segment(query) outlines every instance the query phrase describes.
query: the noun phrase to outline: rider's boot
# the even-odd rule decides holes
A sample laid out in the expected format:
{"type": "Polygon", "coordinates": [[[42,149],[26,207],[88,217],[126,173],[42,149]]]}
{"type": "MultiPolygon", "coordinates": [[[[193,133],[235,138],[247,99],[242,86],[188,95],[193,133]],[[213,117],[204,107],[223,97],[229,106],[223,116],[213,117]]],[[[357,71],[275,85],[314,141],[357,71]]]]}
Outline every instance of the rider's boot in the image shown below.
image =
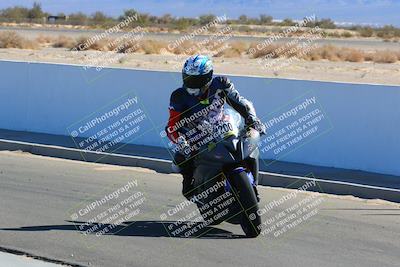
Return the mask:
{"type": "Polygon", "coordinates": [[[185,198],[190,201],[194,194],[193,181],[193,172],[184,172],[186,173],[182,173],[183,177],[182,186],[182,193],[185,198]]]}
{"type": "Polygon", "coordinates": [[[178,153],[176,153],[174,158],[175,164],[179,169],[179,171],[182,175],[183,176],[182,187],[182,193],[185,198],[189,200],[193,196],[194,192],[193,187],[193,164],[191,159],[186,159],[182,154],[178,153]]]}

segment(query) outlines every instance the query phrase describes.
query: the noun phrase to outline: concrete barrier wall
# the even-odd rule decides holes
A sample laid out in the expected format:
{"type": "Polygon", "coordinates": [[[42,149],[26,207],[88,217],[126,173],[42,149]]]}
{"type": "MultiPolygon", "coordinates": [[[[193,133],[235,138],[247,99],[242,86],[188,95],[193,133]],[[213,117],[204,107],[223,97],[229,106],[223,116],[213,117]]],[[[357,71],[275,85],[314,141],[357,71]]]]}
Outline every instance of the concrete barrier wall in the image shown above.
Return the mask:
{"type": "MultiPolygon", "coordinates": [[[[294,162],[325,166],[369,171],[396,175],[400,175],[400,139],[399,135],[400,109],[400,87],[394,86],[336,83],[325,82],[233,76],[229,76],[242,95],[253,101],[259,116],[268,127],[269,133],[261,143],[262,155],[265,164],[270,164],[276,159],[294,162]]],[[[138,103],[145,111],[146,119],[141,128],[142,132],[126,142],[156,146],[166,146],[165,138],[160,137],[168,115],[169,96],[172,90],[180,86],[180,74],[169,72],[119,69],[104,69],[99,72],[94,69],[85,70],[80,66],[0,61],[0,128],[62,135],[70,135],[73,130],[121,104],[130,97],[137,97],[138,103]]],[[[86,131],[80,137],[88,137],[94,132],[86,131]]]]}

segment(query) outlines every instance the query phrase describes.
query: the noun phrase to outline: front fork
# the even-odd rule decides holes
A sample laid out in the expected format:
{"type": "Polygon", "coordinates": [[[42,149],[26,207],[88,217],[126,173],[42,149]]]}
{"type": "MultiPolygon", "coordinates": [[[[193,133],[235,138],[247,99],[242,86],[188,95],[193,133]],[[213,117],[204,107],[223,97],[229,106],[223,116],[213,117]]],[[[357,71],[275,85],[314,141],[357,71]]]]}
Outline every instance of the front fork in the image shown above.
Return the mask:
{"type": "MultiPolygon", "coordinates": [[[[246,172],[249,182],[252,186],[254,191],[257,198],[257,202],[261,201],[260,200],[257,188],[258,182],[258,159],[255,159],[256,161],[257,166],[256,166],[255,170],[249,171],[248,171],[243,167],[238,167],[232,170],[231,173],[230,173],[226,175],[230,175],[234,173],[246,172]],[[253,174],[256,170],[256,176],[255,178],[253,174]]],[[[232,188],[229,182],[229,180],[228,178],[225,187],[225,191],[228,192],[228,191],[231,192],[232,190],[232,188]]]]}

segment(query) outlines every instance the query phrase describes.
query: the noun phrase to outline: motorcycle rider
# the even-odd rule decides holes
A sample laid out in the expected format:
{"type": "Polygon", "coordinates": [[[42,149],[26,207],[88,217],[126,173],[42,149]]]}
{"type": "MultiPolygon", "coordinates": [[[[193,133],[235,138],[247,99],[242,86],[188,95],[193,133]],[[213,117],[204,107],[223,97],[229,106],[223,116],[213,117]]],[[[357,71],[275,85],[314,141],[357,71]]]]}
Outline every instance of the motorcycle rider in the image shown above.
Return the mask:
{"type": "MultiPolygon", "coordinates": [[[[265,134],[266,128],[256,116],[256,112],[252,103],[240,95],[232,83],[227,77],[221,76],[213,77],[213,66],[211,61],[207,56],[201,55],[196,55],[188,58],[184,64],[182,71],[183,86],[172,92],[170,99],[169,114],[169,118],[166,130],[168,138],[180,148],[180,151],[176,152],[174,157],[175,165],[179,167],[179,171],[183,176],[182,194],[189,200],[191,196],[194,168],[192,157],[193,150],[189,142],[188,133],[199,124],[199,119],[191,121],[187,118],[197,117],[191,115],[204,114],[203,110],[212,107],[205,116],[212,114],[214,118],[223,113],[223,106],[226,102],[243,117],[246,127],[252,127],[261,133],[259,134],[265,134]]],[[[251,164],[251,170],[256,181],[258,183],[258,159],[251,164]]],[[[255,187],[256,195],[257,191],[255,187]]]]}

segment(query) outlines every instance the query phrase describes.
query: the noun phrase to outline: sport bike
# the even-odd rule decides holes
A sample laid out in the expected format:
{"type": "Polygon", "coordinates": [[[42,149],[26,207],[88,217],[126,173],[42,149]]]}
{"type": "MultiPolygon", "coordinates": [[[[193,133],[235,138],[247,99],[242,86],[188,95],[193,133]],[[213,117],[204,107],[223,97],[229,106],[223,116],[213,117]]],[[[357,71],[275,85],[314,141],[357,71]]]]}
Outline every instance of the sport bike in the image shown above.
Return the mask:
{"type": "Polygon", "coordinates": [[[227,106],[224,110],[220,120],[208,120],[201,124],[202,131],[208,131],[209,135],[206,137],[212,136],[212,141],[197,143],[197,150],[199,151],[193,160],[195,169],[194,174],[194,183],[192,195],[192,200],[197,206],[205,222],[210,225],[215,225],[224,221],[235,224],[240,224],[244,232],[247,237],[257,237],[260,233],[261,229],[261,219],[258,213],[258,199],[256,186],[254,177],[258,174],[258,162],[259,152],[258,145],[260,137],[260,133],[254,129],[244,127],[243,119],[237,112],[227,106]]]}

